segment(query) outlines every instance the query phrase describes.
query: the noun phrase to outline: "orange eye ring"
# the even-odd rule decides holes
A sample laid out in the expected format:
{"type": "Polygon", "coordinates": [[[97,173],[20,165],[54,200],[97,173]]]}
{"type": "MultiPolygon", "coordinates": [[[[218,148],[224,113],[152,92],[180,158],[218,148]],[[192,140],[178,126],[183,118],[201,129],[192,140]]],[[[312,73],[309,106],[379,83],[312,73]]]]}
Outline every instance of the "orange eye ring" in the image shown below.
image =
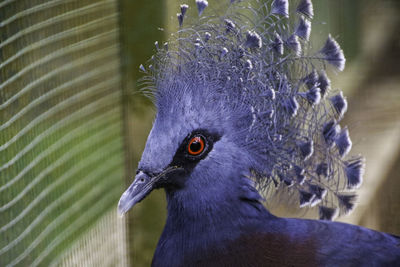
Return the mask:
{"type": "Polygon", "coordinates": [[[200,154],[204,151],[205,146],[205,142],[203,138],[200,136],[195,136],[189,141],[187,149],[189,154],[195,156],[196,156],[200,154]]]}

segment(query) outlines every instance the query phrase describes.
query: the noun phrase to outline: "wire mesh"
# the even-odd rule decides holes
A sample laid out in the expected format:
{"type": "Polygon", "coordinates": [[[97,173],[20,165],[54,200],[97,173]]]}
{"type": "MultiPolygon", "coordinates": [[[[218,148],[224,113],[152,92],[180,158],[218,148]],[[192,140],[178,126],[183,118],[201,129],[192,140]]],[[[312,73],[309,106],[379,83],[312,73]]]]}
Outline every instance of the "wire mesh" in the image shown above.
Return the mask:
{"type": "Polygon", "coordinates": [[[125,265],[125,222],[116,218],[114,209],[122,191],[124,167],[122,130],[121,87],[117,5],[115,0],[5,0],[0,2],[0,224],[0,266],[46,266],[50,264],[73,265],[92,265],[100,259],[105,259],[99,264],[125,265]],[[95,251],[106,251],[101,257],[87,257],[84,262],[82,255],[91,255],[95,251]],[[106,239],[110,241],[107,246],[101,241],[106,239]]]}

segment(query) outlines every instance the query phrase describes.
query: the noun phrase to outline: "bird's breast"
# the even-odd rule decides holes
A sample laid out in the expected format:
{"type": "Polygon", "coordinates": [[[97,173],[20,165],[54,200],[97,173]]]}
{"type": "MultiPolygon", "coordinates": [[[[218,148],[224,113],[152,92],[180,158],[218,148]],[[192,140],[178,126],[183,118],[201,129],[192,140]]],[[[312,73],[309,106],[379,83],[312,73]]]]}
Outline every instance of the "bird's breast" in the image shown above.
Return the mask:
{"type": "Polygon", "coordinates": [[[316,244],[311,240],[295,240],[283,234],[276,233],[254,232],[249,231],[241,234],[236,238],[221,240],[206,238],[198,240],[190,240],[170,238],[164,242],[160,241],[160,246],[157,250],[153,262],[153,266],[223,266],[241,266],[245,267],[250,266],[254,267],[263,266],[318,266],[316,256],[316,244]]]}

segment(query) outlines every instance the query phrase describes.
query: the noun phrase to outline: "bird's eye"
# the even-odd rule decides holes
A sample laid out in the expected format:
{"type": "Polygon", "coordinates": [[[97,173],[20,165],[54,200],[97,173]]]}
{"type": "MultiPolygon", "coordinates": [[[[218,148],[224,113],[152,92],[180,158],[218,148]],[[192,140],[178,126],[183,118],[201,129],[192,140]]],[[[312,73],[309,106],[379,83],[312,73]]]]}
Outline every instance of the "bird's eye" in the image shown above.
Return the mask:
{"type": "Polygon", "coordinates": [[[200,154],[204,151],[205,145],[205,141],[203,137],[201,136],[196,136],[191,139],[190,140],[188,144],[187,150],[189,154],[195,156],[200,154]]]}

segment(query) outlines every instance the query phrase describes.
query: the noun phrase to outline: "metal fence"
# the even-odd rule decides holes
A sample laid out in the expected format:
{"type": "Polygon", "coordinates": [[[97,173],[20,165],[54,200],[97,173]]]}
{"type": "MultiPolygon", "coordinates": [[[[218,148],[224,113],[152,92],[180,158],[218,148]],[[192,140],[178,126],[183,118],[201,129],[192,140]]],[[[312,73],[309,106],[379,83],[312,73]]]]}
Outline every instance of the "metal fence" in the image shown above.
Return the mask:
{"type": "Polygon", "coordinates": [[[0,2],[0,199],[0,266],[45,266],[58,263],[62,264],[77,263],[92,267],[98,261],[111,262],[115,265],[126,265],[125,254],[125,222],[117,218],[115,208],[124,183],[124,159],[123,155],[120,58],[117,3],[113,0],[6,0],[0,2]]]}

